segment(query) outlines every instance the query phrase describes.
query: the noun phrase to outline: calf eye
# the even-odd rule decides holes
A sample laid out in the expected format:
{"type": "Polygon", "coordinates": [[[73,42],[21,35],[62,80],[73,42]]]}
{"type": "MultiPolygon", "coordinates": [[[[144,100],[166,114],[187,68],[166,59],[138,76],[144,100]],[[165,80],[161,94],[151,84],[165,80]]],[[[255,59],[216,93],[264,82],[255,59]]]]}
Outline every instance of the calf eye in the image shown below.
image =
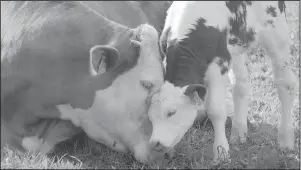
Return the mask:
{"type": "Polygon", "coordinates": [[[167,115],[167,117],[169,117],[173,116],[176,112],[177,111],[169,111],[167,115]]]}

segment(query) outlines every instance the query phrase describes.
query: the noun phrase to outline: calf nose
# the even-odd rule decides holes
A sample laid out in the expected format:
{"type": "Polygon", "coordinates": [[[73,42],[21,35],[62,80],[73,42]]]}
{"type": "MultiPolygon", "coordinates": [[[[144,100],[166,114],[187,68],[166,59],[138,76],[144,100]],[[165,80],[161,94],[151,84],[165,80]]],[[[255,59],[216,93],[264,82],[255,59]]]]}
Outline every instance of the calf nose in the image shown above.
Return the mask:
{"type": "Polygon", "coordinates": [[[158,141],[152,141],[150,144],[152,149],[158,152],[162,152],[166,150],[167,148],[158,141]]]}

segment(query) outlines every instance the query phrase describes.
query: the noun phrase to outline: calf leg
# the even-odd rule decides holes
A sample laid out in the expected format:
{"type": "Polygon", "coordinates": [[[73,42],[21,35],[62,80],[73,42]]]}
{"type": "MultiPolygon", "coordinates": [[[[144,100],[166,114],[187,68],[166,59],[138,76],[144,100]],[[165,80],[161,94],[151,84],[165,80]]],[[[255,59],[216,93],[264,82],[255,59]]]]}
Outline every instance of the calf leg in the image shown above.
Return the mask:
{"type": "Polygon", "coordinates": [[[236,142],[234,141],[240,140],[240,142],[245,142],[246,140],[245,134],[246,135],[248,130],[247,127],[248,104],[248,97],[250,94],[250,88],[246,78],[247,78],[248,73],[247,69],[245,65],[245,55],[239,55],[237,56],[232,56],[232,70],[228,73],[233,73],[235,80],[230,82],[233,84],[233,92],[234,110],[234,114],[232,117],[232,123],[231,136],[230,138],[231,142],[236,142]]]}
{"type": "Polygon", "coordinates": [[[278,140],[281,148],[282,147],[286,147],[292,149],[293,149],[294,145],[294,134],[292,116],[291,109],[292,111],[292,105],[293,97],[290,92],[293,92],[296,85],[294,81],[295,78],[291,70],[285,68],[284,63],[280,64],[280,63],[274,65],[273,69],[278,93],[282,108],[281,116],[281,120],[278,132],[278,140]]]}
{"type": "Polygon", "coordinates": [[[294,149],[294,134],[292,122],[292,112],[291,114],[293,97],[292,92],[295,92],[298,83],[294,74],[288,67],[286,63],[290,56],[289,45],[290,45],[288,36],[289,34],[288,28],[284,18],[280,16],[280,17],[275,23],[275,28],[270,28],[260,32],[259,37],[259,41],[263,46],[266,50],[271,59],[273,65],[273,69],[276,86],[281,104],[282,108],[281,116],[281,120],[278,132],[278,139],[280,147],[294,149]]]}
{"type": "Polygon", "coordinates": [[[206,102],[207,114],[213,125],[214,131],[214,140],[213,149],[214,161],[216,161],[220,158],[228,158],[228,154],[229,146],[228,142],[226,138],[225,129],[225,123],[227,118],[226,107],[226,91],[227,75],[221,73],[221,69],[216,60],[214,60],[209,66],[207,71],[205,79],[208,86],[208,90],[206,98],[206,102]]]}

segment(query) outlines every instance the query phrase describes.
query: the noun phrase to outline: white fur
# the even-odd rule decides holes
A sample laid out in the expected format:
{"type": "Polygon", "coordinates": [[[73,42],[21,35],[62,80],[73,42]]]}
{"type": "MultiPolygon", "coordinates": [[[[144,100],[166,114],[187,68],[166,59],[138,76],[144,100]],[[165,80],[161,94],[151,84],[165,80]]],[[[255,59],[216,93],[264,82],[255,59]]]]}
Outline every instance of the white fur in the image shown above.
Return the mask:
{"type": "Polygon", "coordinates": [[[57,107],[61,114],[60,118],[64,120],[70,120],[75,126],[80,127],[81,119],[82,111],[83,113],[82,109],[73,109],[70,104],[65,104],[67,105],[58,105],[57,107]],[[72,112],[70,111],[71,109],[72,111],[72,112]]]}
{"type": "MultiPolygon", "coordinates": [[[[251,6],[247,6],[247,27],[252,27],[256,33],[256,39],[268,53],[274,66],[274,73],[278,91],[282,107],[282,117],[279,129],[279,142],[281,147],[287,147],[292,149],[294,146],[294,134],[292,126],[292,117],[291,115],[292,101],[291,91],[296,89],[298,83],[295,76],[290,69],[286,66],[286,62],[290,57],[289,48],[290,43],[288,26],[286,22],[284,14],[279,11],[277,1],[271,1],[267,2],[259,1],[253,1],[251,6]],[[274,6],[278,15],[276,18],[266,14],[265,10],[268,5],[274,6]],[[266,20],[273,20],[275,28],[270,26],[264,27],[266,20]]],[[[161,101],[153,103],[149,112],[150,117],[154,126],[152,137],[170,147],[176,144],[192,124],[194,120],[196,109],[192,109],[193,103],[185,103],[187,99],[181,95],[181,89],[177,88],[172,88],[169,82],[165,82],[161,89],[160,93],[153,95],[160,99],[154,99],[154,101],[161,101]],[[169,110],[178,110],[175,115],[177,120],[169,119],[161,119],[169,110]],[[181,128],[180,124],[176,124],[173,122],[180,122],[185,125],[181,128]],[[163,136],[163,132],[169,133],[163,136]],[[167,90],[167,86],[171,87],[167,90]]],[[[168,11],[164,30],[171,28],[167,42],[175,38],[179,40],[183,39],[196,22],[197,18],[201,17],[207,20],[206,25],[221,28],[229,28],[228,20],[231,15],[224,1],[211,2],[207,1],[174,1],[168,11]]],[[[246,49],[228,44],[228,48],[233,59],[232,70],[229,74],[231,82],[233,85],[234,112],[231,139],[239,139],[243,142],[248,129],[247,128],[248,97],[250,93],[250,89],[246,81],[247,73],[244,56],[240,56],[246,51],[246,49]]],[[[210,66],[207,71],[208,75],[206,77],[207,81],[213,81],[217,83],[209,84],[208,94],[205,99],[210,99],[207,103],[208,114],[213,124],[215,132],[215,137],[213,150],[215,159],[218,157],[217,152],[217,145],[222,145],[228,152],[229,146],[225,134],[224,126],[225,116],[224,84],[221,75],[216,74],[213,70],[213,74],[209,74],[210,66]]]]}
{"type": "Polygon", "coordinates": [[[206,25],[211,26],[216,26],[221,29],[225,28],[228,24],[228,17],[232,15],[225,6],[224,4],[217,1],[174,1],[168,11],[168,15],[166,20],[167,24],[163,27],[166,29],[171,26],[171,40],[176,38],[179,40],[186,38],[186,34],[190,32],[188,31],[195,28],[194,24],[195,24],[197,20],[201,16],[207,20],[206,25]],[[208,9],[214,9],[213,13],[208,12],[207,13],[208,9]],[[218,13],[216,12],[224,14],[222,15],[218,15],[214,13],[218,13]]]}
{"type": "MultiPolygon", "coordinates": [[[[145,162],[148,158],[148,152],[147,138],[140,130],[143,123],[147,118],[147,108],[145,104],[145,100],[149,93],[140,83],[141,80],[146,80],[153,83],[152,93],[158,90],[163,83],[163,74],[162,63],[157,45],[158,37],[157,32],[153,27],[145,25],[142,31],[140,57],[136,66],[127,72],[116,78],[112,85],[106,89],[97,91],[92,107],[88,110],[72,109],[68,106],[60,105],[58,107],[61,111],[62,118],[73,116],[80,116],[74,120],[80,120],[80,125],[88,135],[95,140],[107,144],[107,141],[115,140],[119,142],[117,139],[122,139],[122,144],[127,146],[134,150],[136,159],[140,161],[145,162]],[[145,151],[141,151],[134,148],[141,148],[143,146],[145,151]],[[62,108],[67,108],[67,111],[62,110],[62,108]],[[106,136],[109,136],[105,139],[102,139],[106,136]],[[69,113],[77,113],[72,115],[69,113]],[[107,134],[103,135],[105,131],[107,134]]],[[[70,119],[74,121],[71,117],[70,119]]]]}
{"type": "Polygon", "coordinates": [[[22,143],[21,144],[23,148],[29,151],[34,151],[39,149],[42,143],[42,139],[40,139],[36,136],[32,136],[30,137],[25,137],[22,139],[22,143]]]}
{"type": "Polygon", "coordinates": [[[164,73],[166,70],[167,61],[166,63],[166,57],[164,57],[163,61],[164,73]]]}
{"type": "Polygon", "coordinates": [[[220,157],[223,155],[218,155],[218,146],[222,146],[228,153],[229,147],[229,146],[228,142],[226,138],[225,129],[225,123],[227,118],[226,107],[226,88],[227,78],[228,78],[226,74],[222,75],[221,74],[221,69],[219,65],[218,66],[217,61],[217,57],[216,60],[211,63],[208,68],[205,75],[205,82],[206,82],[208,86],[206,98],[206,104],[207,114],[212,123],[214,130],[214,141],[213,146],[214,160],[217,160],[219,156],[220,157]]]}
{"type": "Polygon", "coordinates": [[[247,81],[248,71],[245,64],[246,56],[247,55],[241,55],[239,56],[233,56],[232,59],[232,70],[231,68],[232,77],[236,80],[230,83],[233,85],[233,100],[235,104],[234,105],[234,113],[236,113],[232,116],[232,127],[231,140],[233,141],[236,139],[240,138],[241,143],[246,141],[246,137],[245,136],[247,132],[247,125],[248,103],[248,97],[251,93],[251,90],[247,81]]]}

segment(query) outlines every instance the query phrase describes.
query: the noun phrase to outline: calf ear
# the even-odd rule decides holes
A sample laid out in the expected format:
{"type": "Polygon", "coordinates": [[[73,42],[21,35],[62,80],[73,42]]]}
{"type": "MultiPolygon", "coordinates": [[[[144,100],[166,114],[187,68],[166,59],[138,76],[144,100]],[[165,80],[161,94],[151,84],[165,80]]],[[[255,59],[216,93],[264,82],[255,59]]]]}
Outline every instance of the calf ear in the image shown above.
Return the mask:
{"type": "Polygon", "coordinates": [[[111,46],[100,45],[96,45],[90,49],[90,64],[91,74],[94,75],[101,74],[105,72],[109,69],[115,66],[117,62],[116,62],[120,57],[119,53],[117,49],[111,46]]]}
{"type": "Polygon", "coordinates": [[[159,45],[160,49],[164,54],[165,55],[166,55],[167,49],[167,42],[169,35],[171,27],[168,28],[163,30],[160,36],[159,45]]]}
{"type": "Polygon", "coordinates": [[[191,98],[193,100],[195,100],[194,93],[195,92],[197,92],[200,98],[203,100],[205,99],[206,91],[206,87],[204,85],[198,84],[194,84],[186,86],[186,88],[184,94],[191,98]]]}

